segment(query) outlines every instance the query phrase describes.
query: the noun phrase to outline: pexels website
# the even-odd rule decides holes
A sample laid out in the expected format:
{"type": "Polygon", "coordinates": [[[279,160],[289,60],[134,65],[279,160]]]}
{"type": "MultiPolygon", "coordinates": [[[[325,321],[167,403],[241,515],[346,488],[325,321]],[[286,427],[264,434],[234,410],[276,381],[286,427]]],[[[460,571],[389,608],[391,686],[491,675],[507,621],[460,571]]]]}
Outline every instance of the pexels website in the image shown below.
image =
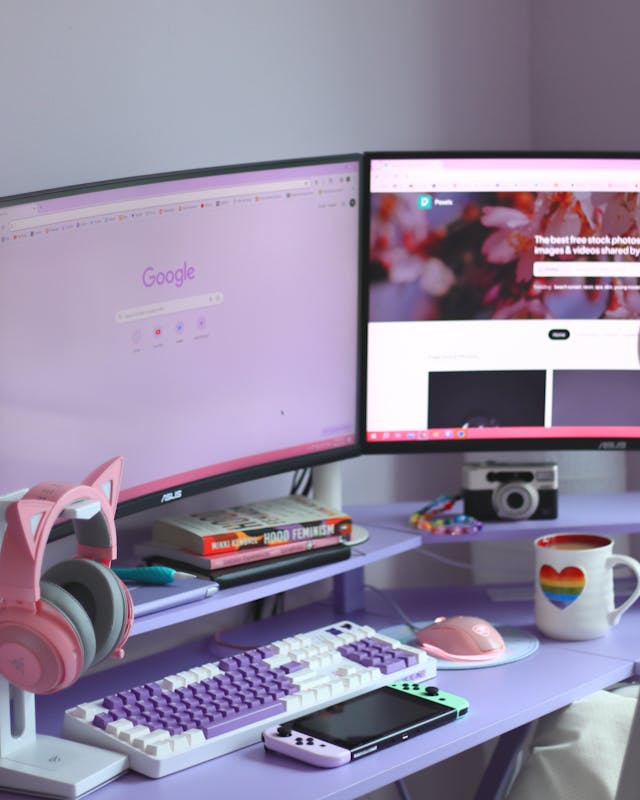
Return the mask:
{"type": "Polygon", "coordinates": [[[600,435],[623,436],[640,424],[640,250],[639,163],[567,161],[416,161],[372,162],[370,226],[367,433],[369,440],[600,435]]]}

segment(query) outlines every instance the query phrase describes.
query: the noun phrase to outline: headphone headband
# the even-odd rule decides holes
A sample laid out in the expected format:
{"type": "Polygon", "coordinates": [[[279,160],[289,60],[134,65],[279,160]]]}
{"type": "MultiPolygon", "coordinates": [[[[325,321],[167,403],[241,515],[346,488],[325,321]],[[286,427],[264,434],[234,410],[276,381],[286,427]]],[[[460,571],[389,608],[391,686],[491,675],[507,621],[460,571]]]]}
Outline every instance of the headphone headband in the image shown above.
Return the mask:
{"type": "Polygon", "coordinates": [[[81,485],[52,482],[41,483],[33,487],[20,499],[10,504],[5,511],[7,526],[0,554],[0,584],[3,593],[2,602],[34,606],[40,598],[40,578],[43,555],[52,527],[67,507],[80,500],[94,500],[100,504],[100,511],[87,519],[73,518],[73,526],[78,541],[77,556],[100,561],[108,567],[116,557],[117,549],[114,516],[122,478],[123,458],[117,457],[105,463],[92,472],[81,485]]]}

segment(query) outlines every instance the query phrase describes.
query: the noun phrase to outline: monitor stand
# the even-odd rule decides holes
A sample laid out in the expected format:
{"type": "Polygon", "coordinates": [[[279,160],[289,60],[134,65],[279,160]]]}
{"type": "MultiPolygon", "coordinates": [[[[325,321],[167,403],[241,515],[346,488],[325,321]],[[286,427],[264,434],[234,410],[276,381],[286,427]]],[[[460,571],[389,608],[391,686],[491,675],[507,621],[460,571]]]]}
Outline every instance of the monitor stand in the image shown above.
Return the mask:
{"type": "Polygon", "coordinates": [[[79,798],[120,776],[128,770],[128,758],[124,755],[96,747],[51,736],[36,733],[34,694],[16,688],[4,678],[0,678],[0,785],[2,789],[54,798],[79,798]]]}
{"type": "Polygon", "coordinates": [[[341,467],[339,462],[331,462],[331,463],[315,466],[312,470],[312,480],[313,494],[314,498],[334,509],[342,510],[342,482],[341,467]]]}
{"type": "MultiPolygon", "coordinates": [[[[334,462],[313,467],[312,477],[313,497],[333,509],[343,510],[341,462],[334,462]]],[[[352,536],[352,544],[361,544],[369,538],[368,530],[359,525],[353,525],[352,536]]]]}
{"type": "MultiPolygon", "coordinates": [[[[353,611],[364,608],[364,567],[357,567],[334,577],[334,608],[337,613],[348,617],[353,611]]],[[[338,461],[314,467],[312,482],[314,498],[319,500],[332,508],[343,510],[341,465],[338,461]]],[[[352,534],[352,546],[366,542],[369,537],[367,529],[359,525],[353,525],[352,534]]]]}

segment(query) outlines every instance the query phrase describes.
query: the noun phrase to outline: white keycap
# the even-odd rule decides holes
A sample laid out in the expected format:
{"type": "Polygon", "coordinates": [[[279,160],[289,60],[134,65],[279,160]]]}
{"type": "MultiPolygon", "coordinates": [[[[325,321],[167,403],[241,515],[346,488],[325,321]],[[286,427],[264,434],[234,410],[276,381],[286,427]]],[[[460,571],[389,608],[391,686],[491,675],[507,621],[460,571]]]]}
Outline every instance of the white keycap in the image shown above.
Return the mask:
{"type": "Polygon", "coordinates": [[[170,675],[166,676],[159,681],[161,688],[169,691],[173,691],[177,689],[185,686],[185,682],[184,678],[177,675],[170,675]]]}
{"type": "Polygon", "coordinates": [[[172,749],[174,753],[178,753],[183,752],[189,749],[190,743],[190,739],[186,733],[181,733],[183,734],[178,734],[171,737],[172,749]]]}
{"type": "Polygon", "coordinates": [[[109,723],[106,728],[107,733],[119,737],[122,732],[129,730],[133,727],[133,723],[127,719],[118,719],[114,721],[109,723]]]}
{"type": "Polygon", "coordinates": [[[77,718],[91,722],[98,713],[103,713],[105,710],[101,703],[95,702],[90,702],[88,703],[83,703],[75,707],[70,713],[77,718]]]}
{"type": "Polygon", "coordinates": [[[170,756],[174,753],[172,747],[170,740],[168,739],[147,745],[144,750],[145,754],[157,758],[162,758],[170,756]]]}
{"type": "Polygon", "coordinates": [[[163,741],[169,741],[171,737],[168,731],[162,729],[151,732],[143,739],[141,748],[146,752],[149,747],[163,741]]]}
{"type": "Polygon", "coordinates": [[[120,739],[137,747],[135,743],[136,738],[142,738],[150,733],[150,729],[146,726],[140,725],[133,725],[131,728],[121,731],[119,735],[120,739]]]}

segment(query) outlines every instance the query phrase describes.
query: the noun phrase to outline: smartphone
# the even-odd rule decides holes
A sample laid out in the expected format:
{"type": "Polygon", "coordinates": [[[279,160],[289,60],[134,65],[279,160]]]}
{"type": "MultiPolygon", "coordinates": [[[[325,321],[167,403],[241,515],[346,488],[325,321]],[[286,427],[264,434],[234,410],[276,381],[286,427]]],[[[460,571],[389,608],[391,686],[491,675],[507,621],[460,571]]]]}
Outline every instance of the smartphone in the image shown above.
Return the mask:
{"type": "Polygon", "coordinates": [[[465,715],[469,707],[466,700],[429,685],[401,681],[352,698],[263,731],[262,738],[265,748],[319,767],[337,767],[400,742],[465,715]]]}

